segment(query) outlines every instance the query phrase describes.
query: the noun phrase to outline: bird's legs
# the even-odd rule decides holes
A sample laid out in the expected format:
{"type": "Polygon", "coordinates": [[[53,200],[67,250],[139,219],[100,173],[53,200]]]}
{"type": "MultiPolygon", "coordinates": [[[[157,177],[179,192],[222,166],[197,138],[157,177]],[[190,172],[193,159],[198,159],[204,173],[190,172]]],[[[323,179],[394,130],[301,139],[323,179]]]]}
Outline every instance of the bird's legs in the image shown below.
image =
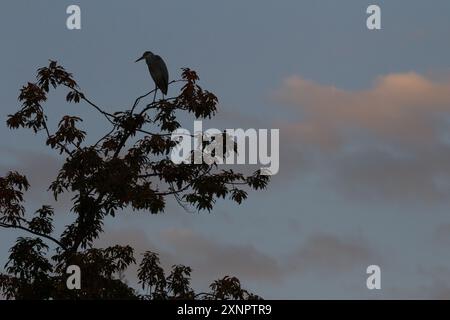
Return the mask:
{"type": "Polygon", "coordinates": [[[158,88],[157,90],[157,86],[155,86],[155,90],[154,94],[153,103],[154,103],[156,99],[156,95],[158,88]]]}

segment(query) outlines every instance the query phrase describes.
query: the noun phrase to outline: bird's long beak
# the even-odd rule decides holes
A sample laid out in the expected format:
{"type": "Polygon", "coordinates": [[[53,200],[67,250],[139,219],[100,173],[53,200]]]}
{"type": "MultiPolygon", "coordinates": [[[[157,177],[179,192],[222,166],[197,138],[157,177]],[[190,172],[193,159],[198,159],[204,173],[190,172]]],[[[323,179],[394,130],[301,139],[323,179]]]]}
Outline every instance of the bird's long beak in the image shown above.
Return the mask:
{"type": "Polygon", "coordinates": [[[142,57],[136,60],[135,62],[137,62],[145,58],[144,57],[143,55],[142,57]]]}

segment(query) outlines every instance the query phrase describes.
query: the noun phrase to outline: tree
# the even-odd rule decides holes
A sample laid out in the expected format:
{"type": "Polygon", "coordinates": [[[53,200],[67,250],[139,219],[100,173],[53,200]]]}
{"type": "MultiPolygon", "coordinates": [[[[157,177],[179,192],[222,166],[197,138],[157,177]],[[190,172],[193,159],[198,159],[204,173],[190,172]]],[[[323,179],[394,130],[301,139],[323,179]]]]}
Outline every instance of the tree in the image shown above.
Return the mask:
{"type": "Polygon", "coordinates": [[[173,163],[169,156],[170,150],[179,142],[171,140],[171,133],[180,127],[177,113],[184,112],[198,119],[211,118],[217,111],[217,97],[199,86],[196,72],[186,68],[182,70],[181,79],[170,83],[182,83],[179,96],[157,100],[140,107],[140,102],[154,91],[138,97],[130,108],[124,111],[109,113],[86,97],[70,74],[55,61],[50,61],[49,66],[38,69],[36,81],[27,83],[20,91],[19,100],[23,106],[14,114],[8,116],[7,124],[10,129],[27,128],[37,133],[44,132],[47,145],[66,158],[57,176],[49,188],[56,201],[61,194],[68,192],[74,195],[71,211],[76,215],[73,223],[69,224],[59,236],[54,234],[53,218],[54,212],[52,207],[44,205],[31,216],[26,214],[23,204],[23,192],[30,187],[26,177],[18,172],[10,172],[0,178],[0,227],[14,229],[28,233],[28,237],[19,237],[15,245],[11,248],[5,274],[0,274],[0,292],[10,299],[199,299],[253,299],[258,297],[242,289],[238,279],[228,276],[216,281],[210,286],[211,292],[195,294],[190,287],[190,267],[175,264],[167,277],[160,264],[158,254],[151,252],[145,252],[138,271],[138,278],[146,293],[142,294],[127,285],[120,276],[130,264],[137,263],[131,246],[114,246],[106,248],[94,248],[93,243],[103,231],[103,220],[123,209],[144,210],[155,214],[163,212],[168,196],[173,196],[182,207],[191,206],[199,210],[211,211],[217,198],[228,198],[240,204],[247,196],[245,189],[265,189],[269,178],[258,171],[249,176],[229,170],[221,170],[216,164],[173,163]],[[66,115],[60,121],[55,132],[50,132],[44,106],[50,89],[67,88],[66,100],[70,103],[85,103],[101,114],[111,127],[98,141],[90,145],[85,142],[86,133],[78,127],[82,118],[66,115]],[[77,265],[82,269],[81,290],[68,290],[66,286],[66,270],[69,265],[77,265]]]}

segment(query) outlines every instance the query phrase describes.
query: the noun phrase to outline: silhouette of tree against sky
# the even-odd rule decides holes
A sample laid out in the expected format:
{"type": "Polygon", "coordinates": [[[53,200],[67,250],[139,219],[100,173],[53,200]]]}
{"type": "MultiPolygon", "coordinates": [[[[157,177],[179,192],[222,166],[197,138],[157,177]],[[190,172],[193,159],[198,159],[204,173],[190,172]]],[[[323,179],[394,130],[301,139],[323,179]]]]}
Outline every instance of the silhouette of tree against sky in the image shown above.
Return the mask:
{"type": "MultiPolygon", "coordinates": [[[[163,213],[168,197],[174,197],[182,207],[194,207],[200,211],[211,211],[217,198],[227,198],[239,204],[248,197],[246,189],[265,189],[269,179],[258,171],[248,176],[204,162],[200,164],[189,163],[175,164],[170,160],[170,151],[178,143],[171,140],[171,133],[179,127],[179,113],[188,113],[196,119],[212,118],[217,110],[217,97],[199,86],[196,72],[186,68],[182,70],[181,79],[170,83],[181,83],[182,87],[178,96],[154,101],[148,104],[141,103],[152,91],[137,98],[129,109],[112,113],[107,112],[84,95],[71,74],[55,61],[50,61],[49,66],[38,69],[36,81],[27,83],[20,91],[19,100],[22,104],[21,109],[6,120],[10,129],[27,128],[46,135],[46,145],[65,157],[65,162],[49,188],[56,201],[62,193],[73,194],[71,213],[75,218],[60,235],[55,235],[53,222],[54,212],[52,207],[44,205],[33,214],[25,213],[23,194],[30,186],[25,176],[17,172],[10,172],[0,178],[0,227],[26,232],[27,237],[19,237],[10,250],[9,258],[5,266],[6,274],[0,274],[0,292],[9,299],[198,299],[253,299],[258,297],[244,290],[237,278],[227,276],[212,283],[209,292],[195,293],[190,286],[191,267],[176,264],[166,276],[156,253],[144,252],[138,270],[138,279],[144,293],[127,285],[121,275],[130,264],[136,263],[135,252],[131,246],[114,246],[106,248],[94,248],[93,244],[103,231],[104,219],[126,209],[141,210],[154,214],[163,213]],[[60,88],[68,90],[66,101],[74,103],[85,103],[101,114],[110,127],[100,139],[90,146],[85,143],[86,133],[78,128],[81,118],[67,115],[63,116],[54,133],[50,131],[44,106],[50,89],[60,88]],[[66,286],[68,265],[78,265],[81,270],[81,290],[69,290],[66,286]]],[[[208,148],[208,142],[204,142],[203,147],[208,148]]]]}

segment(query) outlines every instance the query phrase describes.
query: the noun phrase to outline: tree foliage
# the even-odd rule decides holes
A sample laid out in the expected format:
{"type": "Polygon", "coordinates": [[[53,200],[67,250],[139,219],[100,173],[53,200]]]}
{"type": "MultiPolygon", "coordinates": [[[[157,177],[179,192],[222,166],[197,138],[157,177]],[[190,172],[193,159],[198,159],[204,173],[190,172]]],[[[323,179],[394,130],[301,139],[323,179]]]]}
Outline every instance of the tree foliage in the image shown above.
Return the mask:
{"type": "Polygon", "coordinates": [[[248,197],[246,189],[265,189],[269,178],[257,172],[248,176],[204,162],[200,164],[186,163],[176,165],[170,160],[169,153],[178,142],[171,140],[171,133],[182,125],[178,121],[180,113],[190,114],[196,119],[212,118],[217,111],[218,97],[198,85],[199,78],[196,71],[182,68],[181,79],[170,83],[182,83],[179,95],[159,100],[140,106],[143,100],[155,91],[149,92],[136,99],[129,109],[112,113],[106,111],[86,97],[70,73],[55,61],[50,61],[49,66],[38,69],[36,81],[27,83],[20,91],[21,108],[14,114],[8,116],[7,124],[10,129],[25,128],[45,134],[47,146],[64,156],[65,161],[49,188],[56,201],[62,193],[72,193],[74,221],[66,227],[60,235],[55,235],[53,223],[54,212],[52,207],[44,205],[30,216],[25,213],[23,193],[30,187],[26,177],[18,172],[10,172],[0,178],[0,227],[16,229],[27,233],[29,237],[19,237],[11,250],[4,274],[0,274],[0,292],[10,299],[176,299],[253,299],[257,297],[242,289],[238,279],[227,276],[213,283],[208,293],[194,293],[190,286],[191,267],[175,265],[167,276],[156,253],[145,252],[138,271],[138,277],[144,294],[130,287],[118,275],[135,262],[134,251],[130,246],[115,246],[102,249],[93,247],[94,242],[103,231],[103,220],[125,209],[140,210],[156,214],[164,211],[168,197],[174,197],[181,206],[211,211],[218,198],[227,198],[239,204],[248,197]],[[79,127],[83,120],[76,116],[65,115],[59,122],[55,131],[51,132],[44,106],[51,89],[67,89],[67,103],[84,103],[100,113],[110,127],[102,137],[92,144],[86,144],[86,132],[79,127]],[[66,267],[75,264],[82,269],[82,290],[67,290],[66,285],[66,267]]]}

